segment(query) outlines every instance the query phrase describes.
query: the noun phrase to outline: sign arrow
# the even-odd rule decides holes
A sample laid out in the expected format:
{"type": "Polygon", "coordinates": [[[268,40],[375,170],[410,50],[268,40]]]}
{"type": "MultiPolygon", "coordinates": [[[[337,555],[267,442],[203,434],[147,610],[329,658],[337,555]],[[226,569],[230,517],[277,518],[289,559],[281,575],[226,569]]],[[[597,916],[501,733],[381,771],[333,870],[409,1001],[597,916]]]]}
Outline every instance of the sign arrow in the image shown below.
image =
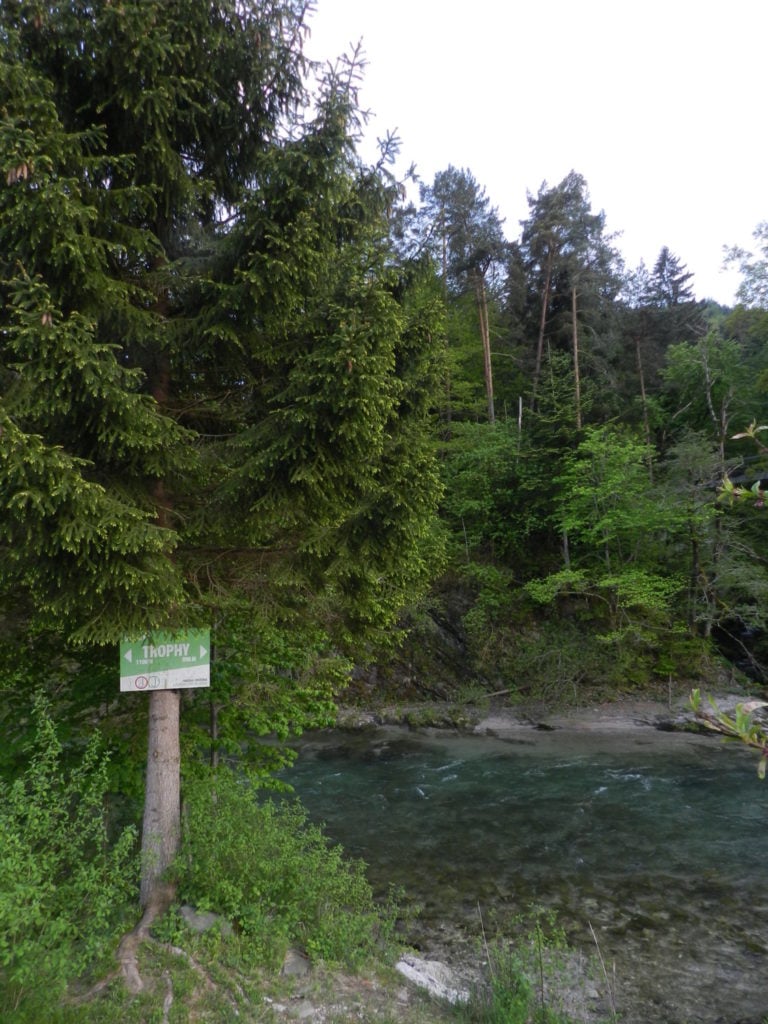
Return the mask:
{"type": "Polygon", "coordinates": [[[209,628],[182,632],[156,631],[139,639],[126,639],[121,642],[120,659],[120,692],[142,692],[146,690],[164,689],[168,690],[210,686],[210,658],[211,644],[209,628]]]}

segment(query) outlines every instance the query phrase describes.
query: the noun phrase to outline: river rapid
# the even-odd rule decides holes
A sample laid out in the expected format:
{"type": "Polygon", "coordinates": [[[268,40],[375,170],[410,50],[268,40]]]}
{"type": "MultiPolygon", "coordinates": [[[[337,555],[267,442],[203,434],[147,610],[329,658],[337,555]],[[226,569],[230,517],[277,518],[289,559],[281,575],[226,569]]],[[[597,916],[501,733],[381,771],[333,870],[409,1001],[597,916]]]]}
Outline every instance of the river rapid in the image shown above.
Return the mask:
{"type": "MultiPolygon", "coordinates": [[[[406,935],[425,955],[463,964],[481,957],[481,936],[514,931],[513,920],[530,907],[552,908],[573,947],[595,960],[595,936],[607,967],[615,1005],[624,1024],[760,1024],[768,1014],[768,783],[758,781],[754,754],[714,737],[663,731],[614,720],[607,724],[594,720],[544,729],[495,722],[475,735],[391,727],[317,733],[302,740],[296,765],[285,775],[315,821],[324,822],[328,836],[368,864],[371,881],[380,892],[399,884],[423,910],[406,935]]],[[[609,986],[597,979],[605,1008],[609,986]]]]}

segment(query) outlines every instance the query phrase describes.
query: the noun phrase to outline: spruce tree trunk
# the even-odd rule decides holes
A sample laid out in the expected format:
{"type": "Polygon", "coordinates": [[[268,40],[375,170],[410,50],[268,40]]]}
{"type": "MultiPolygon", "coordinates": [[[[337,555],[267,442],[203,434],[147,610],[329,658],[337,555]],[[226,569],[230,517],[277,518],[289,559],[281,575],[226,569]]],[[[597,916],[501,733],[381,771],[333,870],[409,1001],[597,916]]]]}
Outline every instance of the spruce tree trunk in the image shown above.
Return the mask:
{"type": "MultiPolygon", "coordinates": [[[[173,900],[174,888],[165,881],[164,876],[178,853],[181,833],[180,779],[180,692],[175,690],[157,690],[149,692],[148,742],[141,857],[140,903],[145,912],[145,919],[150,921],[164,912],[173,900]]],[[[167,354],[162,352],[152,384],[152,396],[162,410],[167,406],[170,392],[170,368],[167,354]]],[[[162,480],[157,480],[153,490],[158,525],[165,528],[169,526],[172,501],[162,480]]],[[[158,298],[157,309],[164,313],[167,309],[167,293],[158,298]]]]}
{"type": "Polygon", "coordinates": [[[649,450],[648,460],[649,482],[653,485],[653,464],[652,457],[650,453],[651,447],[651,436],[646,389],[645,385],[644,370],[642,358],[640,333],[635,335],[636,357],[640,389],[642,409],[645,442],[649,450]]]}
{"type": "Polygon", "coordinates": [[[572,324],[575,400],[576,429],[581,431],[582,425],[581,398],[580,369],[578,335],[577,306],[577,294],[575,286],[572,290],[572,324]]]}
{"type": "Polygon", "coordinates": [[[489,423],[493,424],[495,420],[495,412],[493,388],[492,365],[488,316],[487,296],[484,285],[484,279],[482,273],[476,271],[475,278],[475,290],[482,344],[484,367],[484,376],[487,400],[487,410],[489,423]]]}
{"type": "Polygon", "coordinates": [[[171,892],[163,877],[178,853],[180,842],[180,749],[179,736],[180,692],[175,690],[156,690],[149,694],[149,715],[146,781],[141,856],[141,880],[140,895],[141,905],[145,910],[156,906],[161,913],[165,903],[170,902],[171,892]]]}
{"type": "Polygon", "coordinates": [[[547,313],[550,298],[552,267],[553,259],[551,249],[548,253],[545,281],[542,298],[540,321],[532,386],[531,409],[535,411],[536,407],[536,398],[540,378],[543,355],[547,313]]]}

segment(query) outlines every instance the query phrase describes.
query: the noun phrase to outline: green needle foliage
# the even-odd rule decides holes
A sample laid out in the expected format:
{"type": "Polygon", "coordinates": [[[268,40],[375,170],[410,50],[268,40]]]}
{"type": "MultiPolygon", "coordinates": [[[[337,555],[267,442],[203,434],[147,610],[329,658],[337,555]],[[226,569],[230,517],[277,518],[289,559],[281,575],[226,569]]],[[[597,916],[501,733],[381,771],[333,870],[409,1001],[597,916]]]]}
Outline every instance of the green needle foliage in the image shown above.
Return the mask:
{"type": "MultiPolygon", "coordinates": [[[[430,432],[441,308],[420,263],[399,258],[389,240],[390,216],[400,200],[400,186],[385,169],[394,154],[391,141],[376,166],[363,165],[354,148],[363,120],[356,101],[360,66],[355,56],[324,73],[310,67],[301,50],[310,5],[302,1],[126,0],[46,4],[12,0],[0,9],[0,613],[14,609],[3,625],[17,643],[31,630],[56,632],[64,642],[87,649],[158,631],[211,625],[213,645],[236,662],[213,679],[213,707],[234,710],[218,724],[231,749],[238,728],[264,732],[271,716],[279,732],[327,717],[330,701],[349,673],[350,661],[393,639],[399,609],[424,589],[435,562],[434,517],[440,490],[430,432]]],[[[172,795],[179,765],[173,755],[148,761],[148,785],[172,795]],[[168,764],[163,787],[155,776],[168,764]]],[[[143,837],[178,834],[178,800],[173,795],[143,837]]],[[[158,722],[160,704],[178,709],[178,696],[159,691],[149,696],[150,722],[158,722]]]]}
{"type": "MultiPolygon", "coordinates": [[[[350,654],[390,641],[401,605],[423,590],[439,557],[433,518],[440,490],[429,426],[436,385],[440,306],[427,269],[397,256],[389,241],[389,218],[399,199],[398,184],[386,170],[391,148],[374,168],[363,164],[354,150],[362,119],[355,98],[360,67],[355,57],[320,76],[314,97],[307,93],[309,67],[301,49],[309,5],[292,0],[257,3],[148,0],[40,5],[17,0],[0,10],[0,459],[0,602],[13,609],[20,630],[51,629],[79,645],[113,644],[123,636],[209,624],[222,651],[239,650],[239,664],[270,664],[261,638],[287,631],[307,642],[278,668],[296,678],[325,658],[323,708],[348,671],[350,654]]],[[[230,705],[234,675],[227,671],[219,703],[230,705]]]]}
{"type": "Polygon", "coordinates": [[[0,275],[3,403],[0,412],[2,590],[28,600],[30,617],[60,624],[85,643],[111,643],[123,635],[225,619],[228,595],[258,595],[272,620],[317,614],[340,642],[385,635],[404,599],[425,583],[430,524],[439,490],[428,433],[439,309],[418,268],[397,260],[388,241],[388,214],[397,197],[397,182],[358,161],[353,142],[359,128],[355,61],[327,74],[318,87],[313,120],[304,119],[306,62],[300,50],[307,6],[289,0],[240,5],[127,0],[116,4],[5,4],[0,19],[0,164],[0,275]]]}

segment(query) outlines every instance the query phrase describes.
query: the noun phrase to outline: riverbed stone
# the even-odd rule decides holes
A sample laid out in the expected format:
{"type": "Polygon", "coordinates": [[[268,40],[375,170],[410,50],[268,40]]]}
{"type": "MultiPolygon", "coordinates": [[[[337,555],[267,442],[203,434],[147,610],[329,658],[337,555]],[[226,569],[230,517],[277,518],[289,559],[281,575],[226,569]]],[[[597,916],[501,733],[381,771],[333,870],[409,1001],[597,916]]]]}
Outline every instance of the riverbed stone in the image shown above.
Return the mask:
{"type": "Polygon", "coordinates": [[[433,997],[445,1000],[453,1004],[466,1003],[469,998],[469,992],[455,971],[440,961],[423,959],[412,954],[406,954],[396,963],[396,970],[410,981],[429,992],[433,997]]]}
{"type": "Polygon", "coordinates": [[[309,959],[301,950],[294,948],[289,948],[286,953],[281,970],[282,976],[303,977],[310,973],[311,967],[311,963],[309,959]]]}
{"type": "Polygon", "coordinates": [[[232,924],[222,916],[212,912],[200,911],[189,905],[181,905],[180,914],[189,928],[196,932],[201,933],[218,927],[223,935],[229,936],[233,934],[232,924]]]}

